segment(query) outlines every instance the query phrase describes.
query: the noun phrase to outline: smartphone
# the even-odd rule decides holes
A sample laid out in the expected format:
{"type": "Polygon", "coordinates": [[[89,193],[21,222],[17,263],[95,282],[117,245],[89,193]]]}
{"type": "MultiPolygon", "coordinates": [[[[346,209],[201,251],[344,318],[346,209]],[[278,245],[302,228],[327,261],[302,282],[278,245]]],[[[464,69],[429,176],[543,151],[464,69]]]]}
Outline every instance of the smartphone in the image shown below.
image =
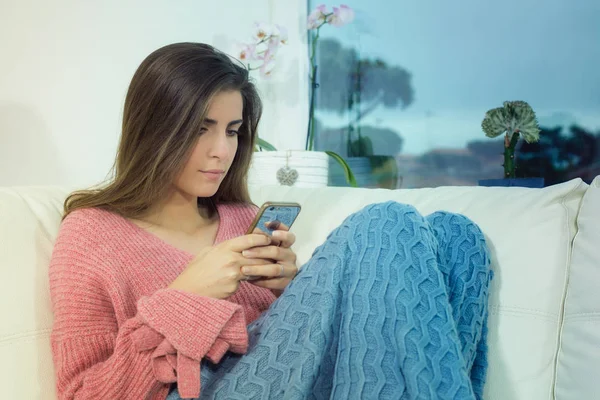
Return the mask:
{"type": "Polygon", "coordinates": [[[270,228],[270,223],[277,220],[280,224],[284,224],[289,229],[295,221],[301,210],[300,204],[292,202],[265,202],[261,207],[253,221],[247,230],[247,234],[253,233],[257,229],[266,234],[271,236],[274,230],[278,230],[270,228]]]}

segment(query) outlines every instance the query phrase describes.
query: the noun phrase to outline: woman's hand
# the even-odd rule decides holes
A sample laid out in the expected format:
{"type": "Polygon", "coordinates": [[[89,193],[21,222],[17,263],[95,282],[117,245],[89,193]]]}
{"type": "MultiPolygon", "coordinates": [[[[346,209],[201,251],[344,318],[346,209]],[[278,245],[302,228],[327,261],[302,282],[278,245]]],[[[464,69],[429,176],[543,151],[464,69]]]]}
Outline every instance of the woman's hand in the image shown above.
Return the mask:
{"type": "Polygon", "coordinates": [[[297,257],[291,247],[295,242],[296,238],[294,234],[288,231],[288,227],[280,223],[275,227],[271,222],[270,229],[278,229],[273,232],[273,243],[270,245],[245,250],[241,253],[245,258],[255,260],[270,260],[271,262],[261,264],[249,265],[243,267],[241,272],[248,277],[253,277],[251,283],[261,287],[272,289],[277,295],[288,285],[298,272],[296,264],[297,257]]]}
{"type": "Polygon", "coordinates": [[[270,260],[257,257],[250,259],[241,255],[243,251],[254,248],[267,248],[272,242],[271,238],[263,234],[249,234],[232,239],[204,249],[190,262],[186,268],[168,287],[213,298],[222,299],[229,297],[237,291],[240,281],[247,278],[241,271],[241,267],[270,264],[270,260]]]}

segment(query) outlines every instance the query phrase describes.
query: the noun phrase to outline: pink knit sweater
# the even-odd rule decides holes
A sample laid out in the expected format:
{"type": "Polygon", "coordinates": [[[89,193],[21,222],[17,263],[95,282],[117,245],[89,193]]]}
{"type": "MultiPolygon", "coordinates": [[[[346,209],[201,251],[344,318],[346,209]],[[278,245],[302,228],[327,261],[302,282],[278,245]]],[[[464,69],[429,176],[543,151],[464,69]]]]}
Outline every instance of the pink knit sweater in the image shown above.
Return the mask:
{"type": "MultiPolygon", "coordinates": [[[[247,350],[247,324],[257,318],[274,301],[275,296],[268,290],[243,282],[236,294],[224,301],[166,288],[193,259],[193,255],[177,249],[118,215],[98,209],[84,209],[73,212],[63,221],[54,249],[49,270],[50,286],[54,316],[52,347],[59,399],[165,399],[171,383],[177,382],[181,397],[198,397],[200,392],[200,360],[205,358],[217,363],[227,351],[243,353],[247,350]]],[[[250,206],[220,205],[218,209],[220,222],[215,243],[241,235],[256,213],[256,209],[250,206]]]]}

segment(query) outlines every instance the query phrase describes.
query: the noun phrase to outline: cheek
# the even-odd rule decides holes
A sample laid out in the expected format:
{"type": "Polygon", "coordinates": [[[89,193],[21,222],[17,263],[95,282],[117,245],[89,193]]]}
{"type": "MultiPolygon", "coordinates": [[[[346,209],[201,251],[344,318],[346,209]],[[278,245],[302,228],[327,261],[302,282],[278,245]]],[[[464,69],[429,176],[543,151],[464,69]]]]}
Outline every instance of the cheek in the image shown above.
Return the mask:
{"type": "Polygon", "coordinates": [[[186,176],[194,175],[199,167],[198,160],[201,155],[201,150],[202,148],[199,140],[197,144],[196,144],[184,166],[180,176],[178,180],[185,180],[186,176]]]}
{"type": "Polygon", "coordinates": [[[190,157],[185,164],[184,171],[190,171],[197,168],[198,166],[198,160],[200,156],[200,149],[197,145],[196,148],[190,153],[190,157]]]}

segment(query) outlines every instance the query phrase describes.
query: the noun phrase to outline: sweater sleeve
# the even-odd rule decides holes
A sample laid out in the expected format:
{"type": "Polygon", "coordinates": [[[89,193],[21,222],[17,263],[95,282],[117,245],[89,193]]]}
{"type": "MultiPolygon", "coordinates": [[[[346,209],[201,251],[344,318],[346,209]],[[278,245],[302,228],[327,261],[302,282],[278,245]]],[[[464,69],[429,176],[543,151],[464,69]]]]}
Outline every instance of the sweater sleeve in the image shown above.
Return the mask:
{"type": "Polygon", "coordinates": [[[119,301],[101,275],[101,260],[74,243],[69,232],[60,232],[50,263],[50,285],[54,319],[51,341],[57,381],[57,390],[59,399],[120,399],[165,398],[171,383],[177,382],[181,397],[198,397],[200,393],[200,360],[205,357],[217,363],[226,351],[244,353],[247,347],[246,323],[243,308],[239,305],[223,300],[208,298],[171,289],[162,289],[139,299],[135,316],[119,323],[115,311],[115,303],[119,301]]]}

